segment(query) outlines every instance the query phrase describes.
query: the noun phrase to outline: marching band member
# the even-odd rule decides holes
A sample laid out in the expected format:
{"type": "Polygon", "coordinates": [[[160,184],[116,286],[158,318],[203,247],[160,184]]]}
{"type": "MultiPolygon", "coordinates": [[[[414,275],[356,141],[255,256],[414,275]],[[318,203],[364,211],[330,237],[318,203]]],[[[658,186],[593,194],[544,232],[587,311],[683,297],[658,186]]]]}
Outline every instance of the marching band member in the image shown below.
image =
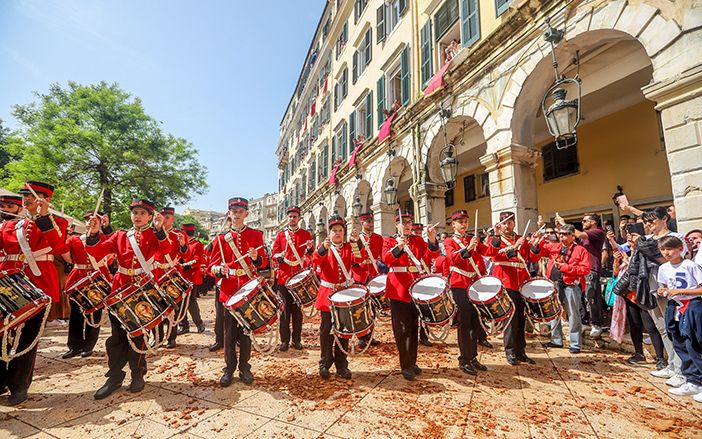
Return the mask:
{"type": "Polygon", "coordinates": [[[439,248],[436,236],[436,232],[432,226],[427,229],[428,243],[421,237],[411,234],[412,222],[412,216],[408,213],[403,213],[396,216],[398,234],[393,237],[387,237],[384,242],[383,251],[383,260],[390,269],[387,280],[386,296],[390,301],[393,333],[399,353],[401,370],[404,378],[408,380],[413,380],[417,374],[421,374],[421,369],[416,365],[419,325],[419,314],[411,299],[409,288],[412,283],[420,274],[427,269],[423,268],[431,263],[431,259],[439,255],[439,248]]]}
{"type": "MultiPolygon", "coordinates": [[[[55,302],[59,301],[58,272],[53,262],[55,254],[62,254],[65,250],[65,241],[68,224],[66,220],[49,212],[49,202],[53,194],[54,187],[42,182],[29,180],[19,192],[22,196],[22,203],[30,218],[16,218],[8,219],[0,225],[0,248],[5,254],[0,257],[0,270],[18,269],[23,271],[31,282],[55,302]]],[[[0,360],[0,394],[4,393],[6,388],[11,392],[7,404],[16,405],[26,400],[32,380],[37,349],[36,344],[31,350],[7,363],[0,360]]],[[[21,351],[29,347],[39,336],[42,329],[43,313],[40,313],[25,322],[17,350],[21,351]]],[[[17,203],[16,197],[3,196],[3,204],[9,214],[17,203]]],[[[18,205],[15,212],[19,212],[18,205]]]]}
{"type": "MultiPolygon", "coordinates": [[[[97,270],[101,272],[109,282],[112,277],[104,260],[98,261],[87,253],[85,241],[88,235],[73,234],[66,240],[66,253],[63,258],[73,266],[66,279],[64,291],[68,289],[97,270]]],[[[92,355],[94,347],[99,337],[100,327],[94,327],[85,323],[85,318],[78,304],[70,299],[70,313],[68,326],[67,351],[62,355],[62,359],[68,359],[79,355],[84,358],[92,355]]],[[[97,212],[101,223],[101,232],[107,237],[113,232],[109,223],[109,217],[101,212],[97,212]]],[[[99,309],[93,313],[94,321],[100,323],[103,310],[99,309]]],[[[84,221],[89,220],[95,212],[91,211],[84,213],[84,221]]]]}
{"type": "Polygon", "coordinates": [[[309,231],[299,227],[299,223],[301,219],[301,212],[298,206],[293,206],[287,209],[288,227],[277,234],[271,253],[278,263],[278,291],[284,306],[280,324],[280,333],[281,343],[279,347],[279,351],[288,351],[291,339],[290,324],[292,319],[292,347],[298,350],[303,349],[301,339],[303,315],[301,309],[294,301],[292,296],[285,285],[289,278],[309,265],[309,257],[314,250],[314,239],[309,231]]]}
{"type": "Polygon", "coordinates": [[[515,221],[513,212],[501,212],[499,216],[500,222],[495,227],[496,235],[488,238],[490,244],[486,246],[486,255],[491,257],[493,262],[493,270],[492,275],[500,279],[509,296],[515,304],[515,313],[504,333],[505,352],[507,361],[510,365],[516,366],[521,362],[535,364],[534,360],[528,357],[525,350],[526,346],[525,330],[526,316],[525,303],[520,293],[519,289],[523,282],[530,278],[525,262],[530,258],[530,250],[525,238],[518,235],[515,231],[515,221]]]}
{"type": "MultiPolygon", "coordinates": [[[[137,199],[130,204],[130,216],[133,226],[130,230],[119,230],[108,236],[100,234],[101,220],[96,216],[91,217],[87,223],[88,233],[86,240],[86,251],[97,260],[101,260],[109,254],[115,253],[119,268],[112,279],[112,292],[136,280],[144,274],[151,275],[151,264],[157,252],[167,253],[170,247],[163,226],[163,218],[159,212],[154,213],[155,208],[153,203],[146,199],[137,199]],[[153,218],[153,226],[149,225],[153,218]]],[[[128,391],[134,393],[142,391],[145,385],[144,376],[147,370],[146,355],[133,350],[129,343],[127,333],[115,316],[110,313],[111,334],[106,343],[108,362],[107,382],[93,395],[95,399],[104,399],[121,387],[126,374],[122,369],[128,362],[131,372],[131,381],[128,391]]],[[[140,336],[132,340],[139,349],[146,349],[144,338],[140,336]]]]}
{"type": "MultiPolygon", "coordinates": [[[[188,307],[188,311],[197,329],[198,334],[205,331],[205,327],[201,317],[199,305],[197,299],[203,285],[203,268],[206,263],[204,246],[199,240],[195,238],[195,224],[188,223],[182,224],[181,229],[188,237],[188,252],[181,265],[184,277],[193,284],[193,291],[190,297],[188,307]]],[[[178,335],[190,332],[187,313],[178,329],[178,335]]]]}
{"type": "MultiPolygon", "coordinates": [[[[173,227],[175,220],[175,209],[172,207],[163,207],[160,212],[163,219],[163,229],[169,242],[169,249],[166,253],[160,250],[156,252],[153,274],[156,280],[160,279],[170,268],[176,268],[182,275],[182,270],[180,262],[187,254],[188,250],[188,236],[182,231],[173,227]]],[[[172,328],[165,348],[171,349],[176,348],[177,328],[172,328]]],[[[180,306],[186,306],[187,304],[181,302],[180,306]]]]}
{"type": "Polygon", "coordinates": [[[319,376],[325,379],[330,377],[329,368],[335,364],[337,375],[345,379],[351,379],[352,375],[348,367],[347,355],[343,352],[348,350],[349,340],[340,338],[341,347],[335,344],[332,332],[332,323],[329,296],[339,289],[350,287],[354,282],[350,273],[354,265],[364,260],[357,234],[354,230],[349,239],[350,243],[344,243],[344,236],[346,228],[344,219],[337,214],[329,218],[329,235],[313,255],[313,264],[317,267],[316,271],[320,279],[320,285],[315,305],[321,313],[320,334],[320,347],[319,376]]]}
{"type": "Polygon", "coordinates": [[[486,272],[483,255],[486,249],[477,236],[467,234],[469,213],[465,210],[456,210],[451,217],[451,225],[455,233],[444,241],[450,274],[449,280],[455,302],[457,306],[459,358],[459,369],[468,374],[477,375],[477,370],[486,371],[488,369],[477,360],[477,348],[479,336],[478,330],[481,325],[477,311],[468,298],[468,288],[481,276],[486,272]]]}
{"type": "MultiPolygon", "coordinates": [[[[374,222],[373,213],[361,213],[358,218],[361,223],[362,230],[359,236],[359,243],[364,250],[366,257],[367,258],[352,267],[352,271],[354,279],[365,286],[371,278],[381,273],[380,268],[377,264],[382,263],[382,258],[383,238],[380,234],[374,233],[374,222]]],[[[370,340],[372,346],[379,345],[379,341],[372,339],[370,334],[361,338],[359,342],[359,348],[364,349],[370,340]]]]}
{"type": "MultiPolygon", "coordinates": [[[[428,347],[432,347],[433,343],[429,340],[427,331],[425,327],[419,325],[419,343],[423,345],[428,347]]],[[[421,238],[423,237],[424,229],[424,225],[420,223],[413,223],[411,231],[413,235],[418,236],[421,238]]],[[[433,259],[431,266],[434,266],[433,259]]],[[[440,255],[436,257],[440,257],[442,255],[438,254],[440,255]]]]}
{"type": "MultiPolygon", "coordinates": [[[[219,301],[224,304],[245,284],[256,277],[256,268],[265,268],[268,264],[267,256],[263,247],[263,233],[258,230],[249,228],[243,223],[248,214],[248,199],[236,197],[229,200],[228,207],[228,215],[231,220],[230,230],[222,235],[218,235],[213,242],[212,256],[208,266],[208,271],[221,280],[220,287],[219,301]]],[[[249,362],[251,353],[251,341],[250,336],[246,334],[233,315],[226,309],[223,314],[224,336],[224,353],[226,366],[220,381],[221,387],[227,387],[232,383],[234,371],[238,368],[241,381],[249,386],[254,380],[249,362]],[[237,362],[236,348],[239,344],[239,357],[237,362]]]]}

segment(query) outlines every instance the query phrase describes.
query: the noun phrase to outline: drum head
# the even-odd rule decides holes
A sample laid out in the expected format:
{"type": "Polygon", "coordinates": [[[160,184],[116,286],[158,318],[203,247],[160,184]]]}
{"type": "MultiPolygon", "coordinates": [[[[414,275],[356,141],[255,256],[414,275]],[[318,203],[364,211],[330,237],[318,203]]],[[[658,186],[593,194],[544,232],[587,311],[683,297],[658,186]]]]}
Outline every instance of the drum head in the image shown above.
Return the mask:
{"type": "Polygon", "coordinates": [[[497,277],[487,276],[478,279],[469,287],[469,296],[471,300],[486,302],[496,296],[503,288],[503,284],[497,277]]]}
{"type": "Polygon", "coordinates": [[[427,277],[417,280],[411,288],[411,294],[414,299],[425,302],[429,301],[434,298],[440,296],[445,291],[447,282],[445,278],[438,276],[427,276],[427,277]]]}
{"type": "Polygon", "coordinates": [[[541,299],[548,297],[553,294],[555,289],[553,283],[546,279],[533,279],[526,282],[523,286],[520,292],[526,298],[532,299],[536,300],[541,299]]]}
{"type": "Polygon", "coordinates": [[[387,283],[387,274],[382,274],[373,278],[369,281],[367,286],[371,294],[376,295],[385,290],[387,283]]]}
{"type": "Polygon", "coordinates": [[[236,308],[236,305],[248,298],[252,292],[256,290],[260,287],[260,283],[259,279],[253,279],[244,285],[231,297],[230,297],[225,306],[229,308],[233,307],[236,308]]]}
{"type": "Polygon", "coordinates": [[[286,283],[289,285],[295,285],[301,282],[307,277],[310,275],[311,270],[310,269],[306,269],[290,277],[286,283]]]}
{"type": "Polygon", "coordinates": [[[339,304],[349,303],[357,300],[363,298],[367,294],[367,290],[361,287],[352,287],[340,290],[332,294],[329,298],[330,301],[339,304]]]}

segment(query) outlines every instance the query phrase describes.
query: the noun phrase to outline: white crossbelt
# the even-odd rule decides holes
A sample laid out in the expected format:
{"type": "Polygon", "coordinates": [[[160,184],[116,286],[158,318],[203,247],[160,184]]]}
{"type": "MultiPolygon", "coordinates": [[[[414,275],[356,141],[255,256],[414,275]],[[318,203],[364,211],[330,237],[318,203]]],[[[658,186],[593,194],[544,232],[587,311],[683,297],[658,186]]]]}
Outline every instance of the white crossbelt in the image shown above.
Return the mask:
{"type": "Polygon", "coordinates": [[[520,262],[504,262],[498,261],[493,263],[494,266],[504,266],[518,268],[525,268],[525,266],[520,262]]]}
{"type": "Polygon", "coordinates": [[[475,272],[469,272],[465,270],[459,268],[455,266],[450,266],[450,271],[454,272],[459,274],[470,278],[478,276],[479,274],[475,272]]]}
{"type": "Polygon", "coordinates": [[[331,289],[344,288],[351,286],[354,282],[353,280],[336,284],[328,282],[324,280],[321,280],[320,283],[321,286],[326,287],[331,289]]]}
{"type": "Polygon", "coordinates": [[[401,273],[405,273],[410,272],[415,273],[421,271],[415,266],[410,266],[408,267],[390,267],[390,272],[401,273]]]}
{"type": "Polygon", "coordinates": [[[73,267],[74,269],[81,270],[92,270],[93,268],[93,266],[89,264],[74,264],[73,267]]]}
{"type": "Polygon", "coordinates": [[[283,258],[284,262],[288,265],[294,267],[300,265],[300,262],[294,260],[290,260],[286,258],[283,258]]]}

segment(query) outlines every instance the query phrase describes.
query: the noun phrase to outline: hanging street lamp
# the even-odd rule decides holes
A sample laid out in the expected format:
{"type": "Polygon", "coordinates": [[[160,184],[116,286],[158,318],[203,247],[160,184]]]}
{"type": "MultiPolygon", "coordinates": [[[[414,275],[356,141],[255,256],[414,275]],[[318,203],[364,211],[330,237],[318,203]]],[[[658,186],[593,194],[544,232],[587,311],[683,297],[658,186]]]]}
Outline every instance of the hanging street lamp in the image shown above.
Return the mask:
{"type": "Polygon", "coordinates": [[[398,190],[392,177],[387,180],[384,190],[385,200],[386,204],[392,206],[396,205],[397,201],[397,194],[398,190]]]}

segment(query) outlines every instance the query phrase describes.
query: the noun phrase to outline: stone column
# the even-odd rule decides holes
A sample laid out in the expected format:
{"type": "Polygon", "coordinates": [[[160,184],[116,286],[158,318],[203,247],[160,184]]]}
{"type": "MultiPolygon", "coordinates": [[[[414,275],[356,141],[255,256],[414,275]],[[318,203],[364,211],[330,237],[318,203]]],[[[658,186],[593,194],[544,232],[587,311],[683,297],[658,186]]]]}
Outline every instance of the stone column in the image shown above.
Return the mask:
{"type": "Polygon", "coordinates": [[[671,79],[652,84],[642,88],[647,98],[657,102],[656,109],[661,112],[661,118],[664,131],[665,145],[671,177],[673,195],[679,232],[685,233],[693,229],[702,229],[702,65],[698,65],[671,79]]]}
{"type": "Polygon", "coordinates": [[[514,144],[500,149],[496,153],[487,154],[479,159],[489,173],[492,216],[493,223],[497,223],[500,211],[511,211],[515,212],[518,230],[521,234],[529,218],[534,227],[538,216],[537,193],[534,168],[540,153],[532,148],[514,144]]]}
{"type": "Polygon", "coordinates": [[[427,225],[432,225],[438,222],[437,230],[441,231],[445,230],[446,226],[445,221],[446,217],[445,194],[447,189],[445,186],[432,183],[424,183],[417,186],[417,192],[419,211],[414,221],[427,225]]]}
{"type": "Polygon", "coordinates": [[[374,215],[374,226],[375,232],[380,234],[383,236],[395,235],[396,231],[394,218],[396,209],[394,207],[382,202],[371,205],[371,209],[374,215]]]}

